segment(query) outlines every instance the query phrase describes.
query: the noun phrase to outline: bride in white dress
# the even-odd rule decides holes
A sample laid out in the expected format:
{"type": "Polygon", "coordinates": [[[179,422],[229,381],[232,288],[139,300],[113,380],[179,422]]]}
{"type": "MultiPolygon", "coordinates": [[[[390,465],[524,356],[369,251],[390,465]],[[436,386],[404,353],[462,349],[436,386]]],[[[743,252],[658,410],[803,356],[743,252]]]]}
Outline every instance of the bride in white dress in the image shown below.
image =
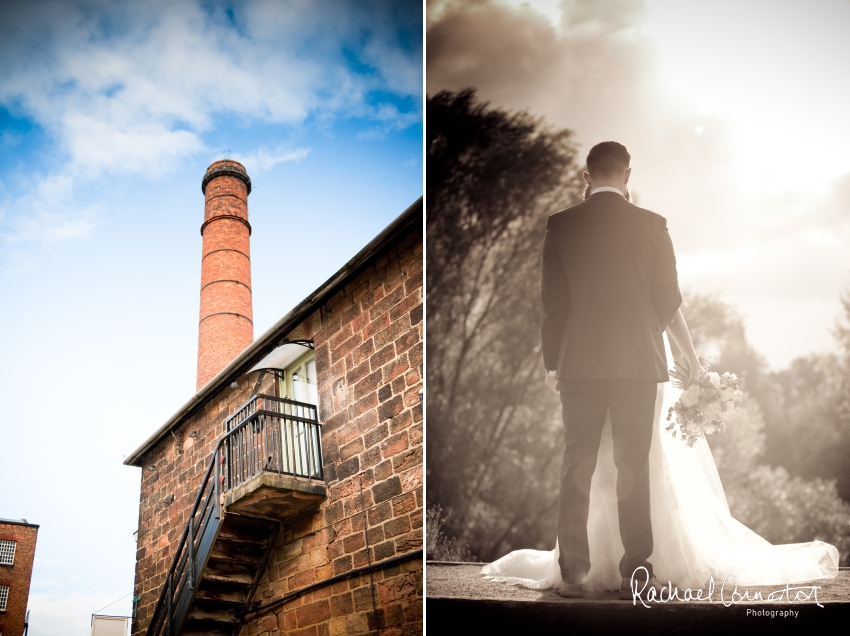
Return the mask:
{"type": "MultiPolygon", "coordinates": [[[[668,383],[658,385],[651,449],[649,454],[651,515],[654,550],[649,560],[659,581],[666,586],[668,580],[681,590],[705,588],[712,576],[718,588],[729,574],[734,575],[737,585],[781,585],[834,577],[838,574],[839,555],[836,548],[821,541],[774,546],[732,517],[709,446],[704,438],[690,447],[664,430],[662,419],[681,393],[668,383]]],[[[610,418],[603,429],[596,468],[591,482],[588,533],[591,568],[583,583],[584,590],[619,590],[622,579],[618,566],[624,550],[619,531],[616,488],[617,471],[613,459],[613,445],[610,418]]],[[[536,589],[557,587],[561,581],[557,546],[551,551],[524,549],[514,551],[483,568],[481,573],[489,579],[536,589]]],[[[665,335],[667,360],[674,359],[665,335]]]]}

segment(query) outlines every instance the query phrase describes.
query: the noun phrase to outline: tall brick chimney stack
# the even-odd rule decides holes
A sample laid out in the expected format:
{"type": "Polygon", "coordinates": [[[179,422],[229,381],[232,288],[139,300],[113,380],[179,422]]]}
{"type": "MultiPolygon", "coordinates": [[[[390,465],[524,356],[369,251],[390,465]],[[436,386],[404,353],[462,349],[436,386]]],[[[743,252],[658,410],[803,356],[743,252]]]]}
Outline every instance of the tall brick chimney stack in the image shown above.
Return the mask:
{"type": "Polygon", "coordinates": [[[197,389],[201,388],[250,344],[253,340],[252,303],[250,260],[250,240],[251,228],[248,221],[247,198],[251,191],[251,181],[243,165],[233,160],[219,160],[210,165],[202,181],[202,190],[205,196],[205,212],[201,232],[203,240],[197,379],[197,389]]]}

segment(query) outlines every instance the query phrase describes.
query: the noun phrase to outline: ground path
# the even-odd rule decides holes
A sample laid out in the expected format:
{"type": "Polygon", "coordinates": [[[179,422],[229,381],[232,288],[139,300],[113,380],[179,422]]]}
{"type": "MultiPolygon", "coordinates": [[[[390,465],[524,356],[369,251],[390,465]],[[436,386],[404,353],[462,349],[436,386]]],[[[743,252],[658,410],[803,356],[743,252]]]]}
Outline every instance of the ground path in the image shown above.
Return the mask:
{"type": "MultiPolygon", "coordinates": [[[[789,586],[793,588],[817,586],[817,605],[811,588],[793,603],[780,593],[775,594],[777,601],[751,601],[759,591],[763,600],[785,586],[738,587],[739,602],[727,607],[720,601],[719,581],[712,601],[653,603],[649,609],[620,599],[617,592],[588,593],[583,599],[561,599],[554,590],[531,590],[498,582],[484,581],[480,576],[481,564],[450,564],[429,562],[426,567],[426,623],[429,634],[482,633],[636,634],[685,633],[691,634],[788,633],[804,634],[841,625],[844,631],[850,624],[850,570],[844,568],[835,579],[813,581],[789,586]]],[[[730,600],[730,589],[728,585],[723,595],[728,605],[730,600]]],[[[792,588],[791,600],[797,595],[792,588]]]]}

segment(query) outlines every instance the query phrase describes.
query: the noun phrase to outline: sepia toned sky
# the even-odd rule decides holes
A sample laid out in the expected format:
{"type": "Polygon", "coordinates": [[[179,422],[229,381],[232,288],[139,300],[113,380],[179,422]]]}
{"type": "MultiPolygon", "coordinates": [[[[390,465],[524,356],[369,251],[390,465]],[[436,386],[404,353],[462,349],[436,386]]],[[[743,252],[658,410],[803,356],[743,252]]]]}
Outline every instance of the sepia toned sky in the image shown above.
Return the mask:
{"type": "Polygon", "coordinates": [[[574,129],[582,160],[592,145],[605,139],[623,142],[632,154],[631,190],[639,205],[666,216],[677,254],[681,287],[697,292],[716,293],[736,306],[745,319],[748,338],[774,369],[784,367],[796,356],[832,348],[831,329],[840,310],[839,295],[850,286],[850,119],[846,116],[850,85],[845,78],[850,52],[850,3],[845,0],[773,1],[679,0],[538,0],[429,0],[427,7],[427,93],[475,86],[481,99],[508,109],[527,109],[553,125],[574,129]]]}

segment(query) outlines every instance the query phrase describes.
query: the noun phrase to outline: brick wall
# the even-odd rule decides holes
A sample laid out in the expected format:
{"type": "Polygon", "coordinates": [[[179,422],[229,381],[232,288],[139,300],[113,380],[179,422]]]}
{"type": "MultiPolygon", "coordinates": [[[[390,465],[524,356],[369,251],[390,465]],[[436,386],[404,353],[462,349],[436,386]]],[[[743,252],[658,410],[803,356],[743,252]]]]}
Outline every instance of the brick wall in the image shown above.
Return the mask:
{"type": "Polygon", "coordinates": [[[222,433],[224,420],[248,400],[255,381],[242,379],[238,381],[239,388],[226,387],[145,455],[142,468],[134,597],[141,597],[136,605],[136,615],[132,630],[133,635],[144,633],[152,616],[176,548],[185,527],[190,511],[213,452],[222,433]]]}
{"type": "Polygon", "coordinates": [[[247,199],[249,194],[247,175],[243,166],[236,161],[222,160],[210,165],[205,176],[205,213],[201,232],[203,236],[197,386],[199,390],[253,341],[250,247],[247,199]],[[244,179],[228,174],[213,175],[222,168],[229,168],[245,175],[244,179]]]}
{"type": "MultiPolygon", "coordinates": [[[[312,339],[315,345],[327,497],[319,511],[280,532],[254,599],[265,603],[338,574],[422,549],[422,414],[419,398],[422,381],[422,235],[418,229],[381,255],[349,284],[280,339],[312,339]]],[[[148,453],[143,462],[135,596],[142,596],[132,634],[143,634],[151,617],[201,479],[223,428],[223,421],[249,398],[255,377],[240,380],[240,389],[225,388],[148,453]]],[[[422,633],[422,560],[402,560],[390,566],[322,587],[269,610],[250,615],[241,633],[251,635],[289,633],[308,635],[369,633],[379,627],[385,635],[422,633]]]]}
{"type": "Polygon", "coordinates": [[[0,632],[5,636],[20,636],[23,632],[38,530],[38,526],[30,525],[7,523],[0,521],[0,539],[13,541],[17,542],[14,565],[0,565],[0,585],[9,587],[9,594],[5,613],[0,612],[0,632]]]}

